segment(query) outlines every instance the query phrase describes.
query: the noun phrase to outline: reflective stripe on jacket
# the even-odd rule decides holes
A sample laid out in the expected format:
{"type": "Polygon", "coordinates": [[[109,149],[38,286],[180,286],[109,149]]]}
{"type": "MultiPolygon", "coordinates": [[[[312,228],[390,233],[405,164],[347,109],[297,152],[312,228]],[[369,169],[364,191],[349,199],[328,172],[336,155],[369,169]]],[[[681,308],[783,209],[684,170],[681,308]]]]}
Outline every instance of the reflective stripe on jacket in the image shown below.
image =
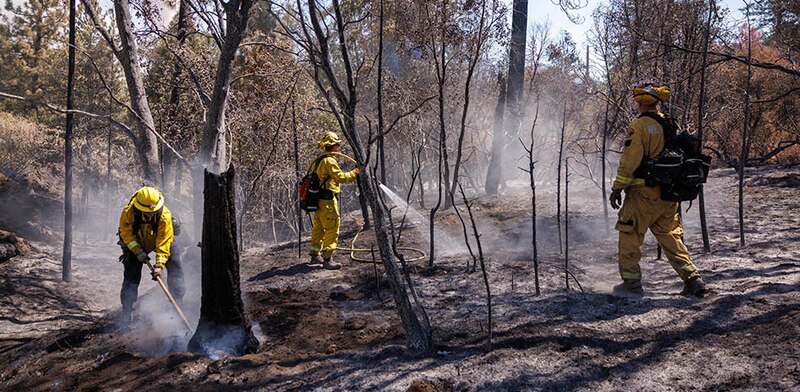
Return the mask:
{"type": "Polygon", "coordinates": [[[142,213],[142,221],[137,232],[134,234],[135,208],[131,201],[123,210],[120,217],[119,226],[120,237],[129,250],[133,251],[137,246],[147,253],[155,251],[156,255],[155,265],[163,266],[170,257],[170,248],[174,238],[174,231],[172,221],[171,212],[166,206],[162,207],[161,215],[158,223],[158,227],[156,231],[153,230],[153,226],[150,220],[145,220],[144,213],[142,213]]]}

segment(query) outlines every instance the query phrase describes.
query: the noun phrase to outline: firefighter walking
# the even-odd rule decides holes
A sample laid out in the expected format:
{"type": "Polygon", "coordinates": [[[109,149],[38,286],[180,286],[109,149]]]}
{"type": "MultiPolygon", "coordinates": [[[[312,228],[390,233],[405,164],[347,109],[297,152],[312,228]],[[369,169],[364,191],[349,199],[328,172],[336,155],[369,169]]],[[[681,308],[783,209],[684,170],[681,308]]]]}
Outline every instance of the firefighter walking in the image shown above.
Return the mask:
{"type": "Polygon", "coordinates": [[[337,156],[341,142],[338,135],[334,132],[326,132],[317,144],[324,151],[316,158],[311,170],[315,170],[320,182],[320,195],[317,209],[314,213],[313,218],[310,249],[310,257],[309,266],[321,266],[326,269],[341,269],[341,264],[332,260],[333,254],[336,249],[340,230],[340,216],[337,199],[340,192],[340,184],[354,182],[359,172],[358,168],[348,172],[342,171],[337,161],[337,156]]]}
{"type": "MultiPolygon", "coordinates": [[[[639,262],[641,258],[641,246],[648,229],[652,232],[665,253],[670,264],[685,284],[682,294],[702,296],[707,290],[697,267],[693,264],[686,247],[682,240],[683,229],[681,220],[678,214],[678,203],[662,200],[659,186],[645,186],[645,180],[637,177],[634,173],[645,157],[658,157],[664,148],[665,136],[663,127],[655,120],[643,114],[630,124],[626,140],[609,200],[613,209],[619,209],[621,204],[615,229],[619,231],[619,270],[623,282],[614,287],[614,293],[642,295],[642,274],[639,262]],[[622,204],[622,190],[625,190],[625,200],[622,204]]],[[[659,110],[659,104],[667,100],[670,94],[668,88],[648,80],[638,84],[633,90],[633,99],[640,113],[653,112],[663,117],[659,110]]]]}
{"type": "Polygon", "coordinates": [[[124,325],[130,322],[134,303],[136,302],[144,263],[149,260],[149,252],[155,252],[153,279],[160,275],[163,269],[167,268],[167,283],[172,294],[176,301],[181,302],[185,291],[183,272],[180,260],[180,253],[174,243],[174,232],[172,212],[164,205],[164,197],[158,189],[151,187],[142,187],[134,195],[121,213],[119,224],[119,235],[123,253],[120,259],[124,266],[124,277],[120,295],[122,306],[120,321],[124,325]]]}

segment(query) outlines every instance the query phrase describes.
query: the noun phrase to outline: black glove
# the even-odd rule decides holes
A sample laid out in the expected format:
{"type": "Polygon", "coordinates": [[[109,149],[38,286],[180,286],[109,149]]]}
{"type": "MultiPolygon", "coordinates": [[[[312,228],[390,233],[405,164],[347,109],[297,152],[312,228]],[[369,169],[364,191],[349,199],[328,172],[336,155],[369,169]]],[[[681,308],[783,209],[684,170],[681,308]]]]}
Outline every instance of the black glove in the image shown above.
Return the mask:
{"type": "Polygon", "coordinates": [[[622,190],[618,189],[612,189],[612,191],[609,197],[609,201],[612,208],[615,209],[619,209],[622,204],[622,196],[621,194],[622,190]]]}
{"type": "Polygon", "coordinates": [[[139,248],[137,252],[135,253],[137,258],[140,262],[144,264],[145,263],[149,260],[149,258],[146,253],[139,248]]]}

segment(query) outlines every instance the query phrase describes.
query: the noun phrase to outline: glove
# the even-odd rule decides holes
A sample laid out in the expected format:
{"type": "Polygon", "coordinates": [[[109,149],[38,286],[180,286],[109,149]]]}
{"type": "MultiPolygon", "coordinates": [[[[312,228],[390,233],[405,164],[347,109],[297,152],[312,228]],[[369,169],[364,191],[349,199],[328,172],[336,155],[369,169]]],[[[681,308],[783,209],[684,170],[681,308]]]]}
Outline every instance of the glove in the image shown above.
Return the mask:
{"type": "Polygon", "coordinates": [[[622,196],[621,194],[622,190],[620,189],[612,189],[612,191],[609,197],[609,201],[612,208],[615,209],[619,209],[622,203],[622,196]]]}
{"type": "Polygon", "coordinates": [[[140,249],[142,248],[138,248],[138,251],[136,252],[136,256],[139,261],[144,264],[145,263],[149,260],[149,258],[145,252],[140,249]]]}
{"type": "Polygon", "coordinates": [[[162,267],[158,265],[156,265],[151,273],[152,279],[152,280],[156,281],[161,275],[162,267]]]}

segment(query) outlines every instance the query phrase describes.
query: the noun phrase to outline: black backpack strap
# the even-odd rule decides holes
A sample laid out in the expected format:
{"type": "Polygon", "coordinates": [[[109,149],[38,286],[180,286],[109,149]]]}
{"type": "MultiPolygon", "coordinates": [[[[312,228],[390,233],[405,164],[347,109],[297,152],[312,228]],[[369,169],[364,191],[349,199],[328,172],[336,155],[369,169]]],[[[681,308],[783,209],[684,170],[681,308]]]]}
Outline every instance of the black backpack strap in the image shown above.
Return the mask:
{"type": "Polygon", "coordinates": [[[662,128],[666,140],[671,139],[677,136],[677,127],[672,118],[666,115],[664,117],[660,116],[656,113],[652,112],[644,112],[639,115],[639,118],[643,117],[647,117],[652,119],[658,123],[662,128]]]}
{"type": "MultiPolygon", "coordinates": [[[[315,160],[313,167],[313,172],[316,173],[317,168],[319,164],[320,164],[322,160],[328,157],[333,157],[333,155],[331,154],[323,154],[315,160]]],[[[331,178],[328,178],[324,180],[320,178],[320,186],[324,188],[324,184],[331,178]]]]}
{"type": "MultiPolygon", "coordinates": [[[[138,232],[140,228],[143,221],[143,216],[141,211],[134,207],[133,209],[134,219],[132,230],[134,234],[138,232]]],[[[163,207],[156,211],[151,222],[150,223],[153,229],[154,233],[157,233],[161,217],[163,211],[163,207]]]]}

